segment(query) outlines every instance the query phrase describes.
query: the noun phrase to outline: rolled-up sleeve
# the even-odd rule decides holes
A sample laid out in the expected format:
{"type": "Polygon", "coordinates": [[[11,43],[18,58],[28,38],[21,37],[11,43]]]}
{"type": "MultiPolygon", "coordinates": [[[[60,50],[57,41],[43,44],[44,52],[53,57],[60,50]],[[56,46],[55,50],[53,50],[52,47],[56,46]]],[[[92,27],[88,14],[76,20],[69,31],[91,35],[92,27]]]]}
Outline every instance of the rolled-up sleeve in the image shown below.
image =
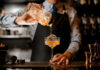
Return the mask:
{"type": "Polygon", "coordinates": [[[79,50],[81,42],[81,37],[79,25],[79,21],[76,13],[74,12],[75,13],[72,12],[70,16],[71,20],[70,23],[71,21],[70,27],[71,25],[71,41],[67,50],[68,52],[72,53],[73,56],[78,50],[79,50]]]}

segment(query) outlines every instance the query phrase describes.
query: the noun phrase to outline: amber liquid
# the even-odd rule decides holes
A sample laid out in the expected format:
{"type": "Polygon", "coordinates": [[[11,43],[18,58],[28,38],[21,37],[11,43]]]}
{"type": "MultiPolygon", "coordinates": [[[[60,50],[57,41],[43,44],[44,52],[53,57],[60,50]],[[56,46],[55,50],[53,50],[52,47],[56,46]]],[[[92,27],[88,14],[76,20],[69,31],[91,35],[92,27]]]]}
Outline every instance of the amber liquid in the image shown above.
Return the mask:
{"type": "Polygon", "coordinates": [[[44,26],[48,25],[50,20],[48,19],[46,20],[40,20],[40,21],[42,24],[44,26]]]}
{"type": "Polygon", "coordinates": [[[5,47],[5,44],[2,44],[1,42],[0,47],[5,47]]]}
{"type": "Polygon", "coordinates": [[[47,26],[48,25],[50,21],[52,16],[41,15],[40,18],[39,22],[44,26],[47,26]]]}
{"type": "Polygon", "coordinates": [[[60,41],[45,41],[45,44],[52,48],[53,48],[60,44],[60,41]]]}

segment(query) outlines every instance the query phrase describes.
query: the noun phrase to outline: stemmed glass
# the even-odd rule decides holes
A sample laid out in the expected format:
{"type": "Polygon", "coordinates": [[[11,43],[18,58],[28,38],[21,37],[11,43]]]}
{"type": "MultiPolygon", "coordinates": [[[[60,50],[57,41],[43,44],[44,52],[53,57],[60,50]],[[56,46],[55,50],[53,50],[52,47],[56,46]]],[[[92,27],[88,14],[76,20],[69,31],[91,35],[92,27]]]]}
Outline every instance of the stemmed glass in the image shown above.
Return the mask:
{"type": "Polygon", "coordinates": [[[48,26],[50,29],[50,35],[46,37],[45,38],[45,45],[48,45],[51,49],[51,59],[53,56],[53,48],[57,46],[58,45],[60,45],[60,37],[58,37],[54,34],[52,32],[52,26],[54,22],[54,18],[52,21],[51,19],[52,17],[52,13],[49,11],[42,10],[41,13],[42,13],[39,17],[39,23],[44,26],[48,26]],[[51,24],[50,22],[51,21],[51,24]],[[50,23],[50,24],[49,25],[49,23],[50,23]]]}
{"type": "Polygon", "coordinates": [[[60,45],[60,37],[55,36],[57,35],[51,34],[45,38],[45,45],[48,45],[51,49],[51,58],[53,58],[53,48],[57,46],[58,45],[60,45]]]}
{"type": "Polygon", "coordinates": [[[92,44],[88,44],[89,52],[87,52],[85,53],[86,57],[86,61],[87,65],[89,62],[90,64],[94,62],[97,62],[100,57],[99,51],[99,47],[97,42],[96,42],[92,44]]]}
{"type": "Polygon", "coordinates": [[[41,22],[43,26],[48,26],[50,28],[50,35],[46,37],[45,37],[45,45],[48,45],[51,48],[51,58],[53,58],[53,48],[56,47],[57,45],[60,45],[60,37],[57,37],[55,34],[52,33],[52,26],[54,22],[54,19],[52,19],[51,24],[50,21],[52,17],[52,15],[50,11],[47,12],[45,14],[42,15],[46,17],[42,18],[41,22]],[[49,24],[50,23],[50,24],[49,24]]]}

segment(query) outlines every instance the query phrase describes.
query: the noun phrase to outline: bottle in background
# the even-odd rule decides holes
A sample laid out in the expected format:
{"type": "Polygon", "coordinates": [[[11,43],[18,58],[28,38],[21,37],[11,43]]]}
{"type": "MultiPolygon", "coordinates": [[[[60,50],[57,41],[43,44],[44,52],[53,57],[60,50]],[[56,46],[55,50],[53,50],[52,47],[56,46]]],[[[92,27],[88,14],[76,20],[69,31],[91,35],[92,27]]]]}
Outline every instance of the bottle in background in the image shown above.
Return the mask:
{"type": "Polygon", "coordinates": [[[7,51],[7,46],[3,43],[1,41],[0,46],[0,65],[2,65],[6,63],[6,59],[7,51]]]}

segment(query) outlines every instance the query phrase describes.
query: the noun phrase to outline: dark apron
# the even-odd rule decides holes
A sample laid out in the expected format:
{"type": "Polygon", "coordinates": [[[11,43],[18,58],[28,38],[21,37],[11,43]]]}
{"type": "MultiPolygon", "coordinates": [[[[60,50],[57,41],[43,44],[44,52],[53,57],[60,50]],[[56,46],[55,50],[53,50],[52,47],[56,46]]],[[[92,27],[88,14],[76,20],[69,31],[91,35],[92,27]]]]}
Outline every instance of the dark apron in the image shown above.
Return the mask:
{"type": "MultiPolygon", "coordinates": [[[[34,39],[32,45],[32,55],[31,60],[34,61],[49,61],[51,57],[51,50],[49,46],[48,48],[48,46],[44,44],[44,38],[48,36],[49,34],[50,36],[50,28],[47,26],[43,26],[39,24],[38,24],[34,39]]],[[[56,35],[58,37],[60,37],[60,45],[55,47],[53,51],[54,51],[54,54],[59,53],[64,53],[62,52],[66,51],[67,47],[69,46],[70,38],[70,26],[68,18],[68,15],[66,14],[56,14],[54,18],[55,20],[53,24],[52,31],[52,33],[56,35]]]]}

